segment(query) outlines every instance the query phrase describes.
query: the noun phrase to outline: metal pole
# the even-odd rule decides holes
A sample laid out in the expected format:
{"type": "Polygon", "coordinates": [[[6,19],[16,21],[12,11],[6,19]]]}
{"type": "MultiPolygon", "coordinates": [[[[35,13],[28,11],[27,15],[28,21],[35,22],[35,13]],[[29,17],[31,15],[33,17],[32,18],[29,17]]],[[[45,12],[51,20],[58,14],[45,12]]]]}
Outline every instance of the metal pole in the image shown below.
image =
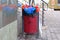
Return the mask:
{"type": "Polygon", "coordinates": [[[29,6],[31,4],[31,0],[29,0],[29,6]]]}
{"type": "Polygon", "coordinates": [[[29,5],[35,4],[34,0],[29,0],[29,5]]]}
{"type": "Polygon", "coordinates": [[[43,0],[42,1],[42,26],[44,26],[44,4],[43,0]]]}

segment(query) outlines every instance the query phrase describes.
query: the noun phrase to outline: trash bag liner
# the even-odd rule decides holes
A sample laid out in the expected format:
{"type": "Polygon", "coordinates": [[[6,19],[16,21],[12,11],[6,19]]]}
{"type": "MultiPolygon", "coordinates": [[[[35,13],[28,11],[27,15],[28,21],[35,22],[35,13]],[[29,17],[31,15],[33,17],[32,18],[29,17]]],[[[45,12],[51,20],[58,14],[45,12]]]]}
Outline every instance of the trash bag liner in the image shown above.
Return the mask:
{"type": "Polygon", "coordinates": [[[25,14],[26,14],[30,15],[35,13],[36,8],[32,7],[27,7],[29,8],[24,8],[25,14]]]}

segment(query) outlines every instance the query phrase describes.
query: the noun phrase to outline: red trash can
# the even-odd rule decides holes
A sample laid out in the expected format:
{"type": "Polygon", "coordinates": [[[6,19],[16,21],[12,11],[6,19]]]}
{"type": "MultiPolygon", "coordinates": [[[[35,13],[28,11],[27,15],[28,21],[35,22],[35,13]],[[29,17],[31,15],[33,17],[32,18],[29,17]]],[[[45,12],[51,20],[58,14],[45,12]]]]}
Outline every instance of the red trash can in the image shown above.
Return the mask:
{"type": "MultiPolygon", "coordinates": [[[[33,14],[27,14],[26,10],[25,12],[23,8],[22,9],[22,18],[23,26],[22,24],[23,28],[23,31],[27,34],[37,34],[38,32],[38,23],[39,25],[38,20],[39,19],[38,16],[39,18],[38,14],[40,13],[36,12],[36,9],[33,14]]],[[[31,12],[31,11],[30,10],[30,12],[31,12]]]]}
{"type": "Polygon", "coordinates": [[[37,31],[38,27],[37,28],[38,25],[38,18],[37,17],[39,16],[32,16],[34,17],[30,16],[24,16],[24,32],[28,34],[33,34],[37,33],[38,29],[37,31]]]}

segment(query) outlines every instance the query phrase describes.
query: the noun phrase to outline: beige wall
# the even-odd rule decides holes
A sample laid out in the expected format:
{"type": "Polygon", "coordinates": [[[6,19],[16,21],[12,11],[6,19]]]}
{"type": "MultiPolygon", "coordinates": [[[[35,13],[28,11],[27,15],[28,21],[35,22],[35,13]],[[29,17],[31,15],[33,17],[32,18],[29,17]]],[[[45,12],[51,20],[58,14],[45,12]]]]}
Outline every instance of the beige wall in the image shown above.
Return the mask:
{"type": "Polygon", "coordinates": [[[60,6],[57,5],[58,3],[57,4],[58,0],[54,0],[54,2],[51,1],[53,0],[50,0],[49,3],[49,7],[52,8],[56,9],[60,9],[60,6]],[[55,5],[52,5],[53,4],[55,5]]]}

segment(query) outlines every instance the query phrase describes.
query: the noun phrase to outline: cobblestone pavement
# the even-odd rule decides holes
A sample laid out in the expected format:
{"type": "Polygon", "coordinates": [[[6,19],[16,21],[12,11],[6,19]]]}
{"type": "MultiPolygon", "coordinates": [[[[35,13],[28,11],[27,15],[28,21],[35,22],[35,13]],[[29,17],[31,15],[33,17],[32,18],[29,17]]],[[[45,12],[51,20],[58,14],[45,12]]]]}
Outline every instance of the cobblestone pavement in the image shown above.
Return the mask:
{"type": "Polygon", "coordinates": [[[45,12],[45,24],[48,26],[47,33],[48,40],[60,40],[60,11],[54,11],[53,10],[45,12]]]}
{"type": "MultiPolygon", "coordinates": [[[[48,28],[45,30],[43,30],[43,33],[42,38],[44,39],[36,39],[35,36],[31,36],[33,37],[31,38],[25,39],[27,40],[60,40],[60,11],[56,11],[50,10],[49,11],[45,11],[45,19],[44,17],[45,22],[44,22],[46,26],[47,24],[48,28]]],[[[25,38],[20,39],[20,36],[19,39],[20,40],[26,40],[24,39],[25,38]]],[[[40,20],[41,20],[41,19],[40,18],[40,20]]]]}

